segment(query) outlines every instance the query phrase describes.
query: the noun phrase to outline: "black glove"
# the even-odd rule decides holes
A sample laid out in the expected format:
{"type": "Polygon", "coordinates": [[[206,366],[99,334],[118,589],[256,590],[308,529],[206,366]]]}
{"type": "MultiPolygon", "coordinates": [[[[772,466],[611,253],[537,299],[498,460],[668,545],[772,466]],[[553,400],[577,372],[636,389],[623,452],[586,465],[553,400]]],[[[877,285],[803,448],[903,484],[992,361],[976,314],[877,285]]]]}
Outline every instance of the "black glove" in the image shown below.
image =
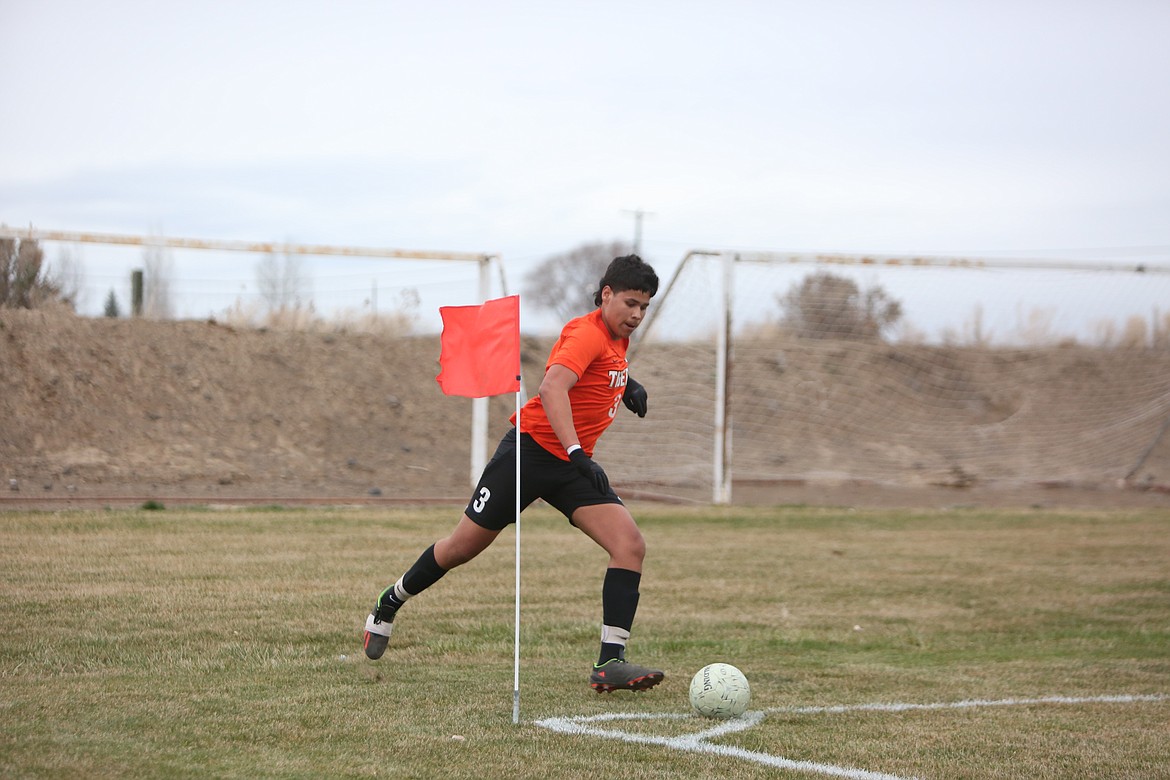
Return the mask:
{"type": "Polygon", "coordinates": [[[641,418],[646,417],[648,396],[647,392],[643,386],[631,378],[628,378],[622,399],[625,406],[631,411],[635,413],[641,418]]]}
{"type": "Polygon", "coordinates": [[[581,448],[573,450],[569,457],[570,461],[582,475],[591,480],[595,488],[602,494],[607,494],[610,489],[608,477],[602,467],[590,458],[581,448]]]}

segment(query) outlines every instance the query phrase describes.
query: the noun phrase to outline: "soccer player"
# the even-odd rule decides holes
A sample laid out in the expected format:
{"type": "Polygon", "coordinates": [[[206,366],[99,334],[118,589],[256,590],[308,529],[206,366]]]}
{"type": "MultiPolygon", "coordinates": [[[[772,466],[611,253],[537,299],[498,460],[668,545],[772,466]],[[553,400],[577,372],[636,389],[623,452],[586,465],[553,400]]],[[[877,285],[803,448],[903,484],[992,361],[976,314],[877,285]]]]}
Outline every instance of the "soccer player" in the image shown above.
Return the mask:
{"type": "Polygon", "coordinates": [[[599,657],[590,674],[590,686],[600,692],[649,689],[664,679],[664,672],[626,661],[625,650],[638,604],[645,540],[629,511],[611,487],[605,470],[591,458],[597,440],[612,422],[622,404],[642,418],[647,413],[647,391],[629,376],[626,354],[631,334],[640,324],[659,284],[654,269],[634,254],[613,259],[595,292],[595,311],[567,322],[551,351],[539,391],[521,410],[519,438],[515,426],[505,435],[485,469],[455,530],[426,549],[408,571],[380,594],[364,628],[365,655],[376,661],[386,650],[396,614],[406,601],[434,584],[450,570],[475,558],[516,518],[515,461],[517,445],[521,453],[521,510],[541,497],[605,550],[609,557],[602,588],[602,631],[599,657]]]}

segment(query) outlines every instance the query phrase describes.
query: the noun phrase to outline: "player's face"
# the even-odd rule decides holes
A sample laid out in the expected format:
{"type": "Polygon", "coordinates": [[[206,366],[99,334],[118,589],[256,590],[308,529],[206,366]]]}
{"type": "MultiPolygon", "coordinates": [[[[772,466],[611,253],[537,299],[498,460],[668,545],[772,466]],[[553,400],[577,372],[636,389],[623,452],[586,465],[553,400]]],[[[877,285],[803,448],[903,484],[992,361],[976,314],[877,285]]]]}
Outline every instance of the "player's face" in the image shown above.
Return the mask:
{"type": "Polygon", "coordinates": [[[650,301],[649,294],[636,290],[628,290],[616,292],[607,286],[602,289],[602,301],[601,308],[603,320],[615,338],[628,338],[643,320],[650,301]]]}

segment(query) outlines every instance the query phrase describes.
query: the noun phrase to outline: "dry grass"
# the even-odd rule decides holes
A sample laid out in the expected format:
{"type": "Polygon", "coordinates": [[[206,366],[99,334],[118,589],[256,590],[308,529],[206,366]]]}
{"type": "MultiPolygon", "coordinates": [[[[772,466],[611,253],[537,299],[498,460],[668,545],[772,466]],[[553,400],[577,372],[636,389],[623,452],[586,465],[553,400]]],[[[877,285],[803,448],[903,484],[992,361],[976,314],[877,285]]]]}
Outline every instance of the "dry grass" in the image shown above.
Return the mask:
{"type": "MultiPolygon", "coordinates": [[[[668,681],[647,694],[598,696],[585,687],[585,672],[596,646],[603,556],[590,542],[544,508],[524,515],[523,724],[512,726],[512,535],[407,607],[400,617],[390,653],[377,664],[360,657],[359,630],[372,597],[452,523],[454,511],[319,510],[0,513],[0,560],[5,636],[0,642],[0,776],[189,777],[713,777],[810,777],[739,758],[549,732],[537,719],[612,714],[659,716],[687,713],[686,688],[692,671],[716,659],[740,665],[753,683],[753,710],[768,712],[761,724],[716,742],[765,755],[923,778],[1167,777],[1167,701],[1043,704],[949,710],[814,712],[808,706],[1170,693],[1170,515],[1166,512],[861,512],[796,508],[737,510],[637,508],[651,550],[631,657],[666,668],[668,681]]],[[[666,737],[700,730],[706,722],[687,718],[623,723],[629,732],[666,737]]]]}
{"type": "Polygon", "coordinates": [[[363,309],[350,308],[325,316],[318,312],[312,303],[299,303],[273,308],[257,302],[246,303],[238,299],[221,314],[223,323],[232,327],[316,333],[368,333],[387,338],[399,338],[411,335],[414,331],[418,314],[407,307],[400,307],[388,312],[378,313],[363,309]]]}

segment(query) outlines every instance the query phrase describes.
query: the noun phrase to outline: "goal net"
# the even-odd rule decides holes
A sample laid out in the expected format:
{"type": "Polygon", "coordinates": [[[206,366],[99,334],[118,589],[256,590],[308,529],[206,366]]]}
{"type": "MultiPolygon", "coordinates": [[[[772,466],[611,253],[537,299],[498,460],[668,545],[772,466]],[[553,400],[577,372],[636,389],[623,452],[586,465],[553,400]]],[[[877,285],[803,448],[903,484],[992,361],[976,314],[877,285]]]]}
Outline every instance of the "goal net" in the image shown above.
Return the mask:
{"type": "Polygon", "coordinates": [[[602,462],[621,462],[624,485],[660,494],[726,502],[737,485],[863,483],[902,486],[1170,484],[1170,268],[1031,261],[710,253],[692,252],[661,291],[631,350],[631,372],[650,392],[650,414],[644,421],[622,414],[598,450],[602,462]]]}

